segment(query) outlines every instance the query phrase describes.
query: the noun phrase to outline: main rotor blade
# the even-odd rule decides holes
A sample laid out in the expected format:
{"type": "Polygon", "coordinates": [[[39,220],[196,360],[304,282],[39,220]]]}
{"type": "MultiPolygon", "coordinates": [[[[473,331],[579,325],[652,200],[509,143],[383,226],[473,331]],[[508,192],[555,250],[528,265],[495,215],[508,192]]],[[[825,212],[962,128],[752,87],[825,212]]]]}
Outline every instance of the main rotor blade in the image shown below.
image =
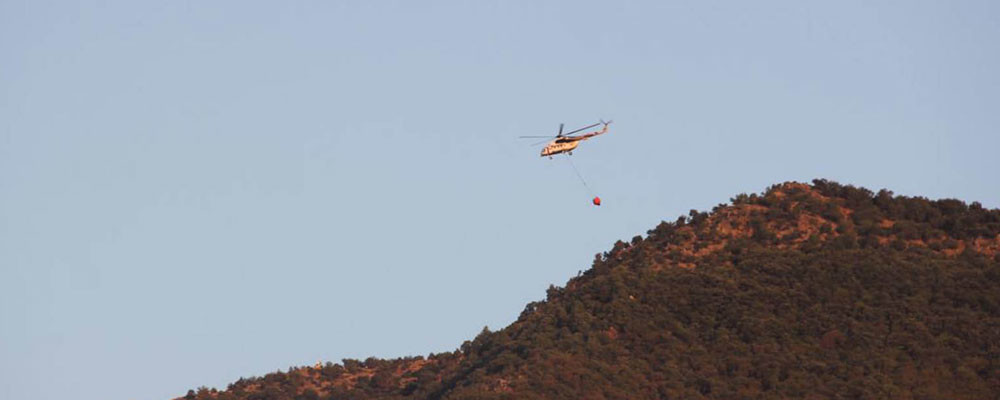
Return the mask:
{"type": "Polygon", "coordinates": [[[575,133],[588,129],[598,126],[601,123],[597,123],[590,125],[567,133],[564,135],[569,135],[575,133]]]}
{"type": "Polygon", "coordinates": [[[562,123],[560,123],[559,132],[557,135],[557,137],[559,137],[563,136],[563,130],[564,124],[562,123]]]}

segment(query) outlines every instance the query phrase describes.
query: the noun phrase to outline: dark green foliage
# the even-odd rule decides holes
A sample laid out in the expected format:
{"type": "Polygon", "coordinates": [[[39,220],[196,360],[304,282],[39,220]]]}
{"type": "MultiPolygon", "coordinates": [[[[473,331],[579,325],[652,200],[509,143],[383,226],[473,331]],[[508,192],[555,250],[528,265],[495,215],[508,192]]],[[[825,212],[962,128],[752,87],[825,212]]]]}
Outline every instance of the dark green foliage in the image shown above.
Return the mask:
{"type": "Polygon", "coordinates": [[[615,243],[611,251],[597,255],[591,269],[570,280],[565,287],[550,286],[543,301],[529,303],[514,324],[495,333],[486,328],[454,352],[394,360],[346,360],[317,369],[296,369],[233,383],[225,393],[203,388],[188,393],[187,399],[705,399],[826,398],[997,398],[1000,382],[1000,255],[956,250],[976,238],[995,239],[1000,232],[1000,212],[952,200],[907,198],[817,179],[812,187],[776,186],[761,195],[739,195],[732,200],[738,206],[764,206],[746,217],[750,235],[728,238],[721,249],[698,257],[667,247],[694,240],[691,248],[698,251],[719,238],[710,214],[694,211],[672,223],[663,222],[643,237],[615,243]],[[794,223],[806,213],[821,221],[813,232],[773,232],[776,223],[794,223]],[[679,262],[697,264],[693,270],[674,266],[679,262]]]}
{"type": "Polygon", "coordinates": [[[974,203],[970,206],[959,200],[947,199],[932,201],[918,197],[893,196],[892,192],[883,189],[877,195],[866,189],[824,180],[813,180],[814,186],[821,194],[840,200],[845,207],[855,210],[855,214],[861,213],[863,218],[872,219],[878,216],[891,220],[903,220],[915,225],[921,230],[938,230],[943,234],[958,239],[966,239],[978,237],[992,237],[1000,233],[1000,210],[985,209],[978,203],[974,203]]]}

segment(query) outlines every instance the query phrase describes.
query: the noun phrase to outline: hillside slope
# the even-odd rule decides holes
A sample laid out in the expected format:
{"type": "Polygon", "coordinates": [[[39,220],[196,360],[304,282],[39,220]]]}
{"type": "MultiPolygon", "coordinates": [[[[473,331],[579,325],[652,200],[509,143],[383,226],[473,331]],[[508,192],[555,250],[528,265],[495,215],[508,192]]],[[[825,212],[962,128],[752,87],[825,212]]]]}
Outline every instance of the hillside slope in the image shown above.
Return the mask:
{"type": "Polygon", "coordinates": [[[550,287],[546,300],[528,304],[516,322],[497,332],[483,332],[453,352],[395,360],[346,360],[341,364],[299,368],[236,382],[223,391],[203,388],[188,392],[187,399],[459,399],[868,398],[973,399],[997,398],[1000,388],[1000,211],[954,200],[929,201],[817,180],[810,185],[798,183],[777,184],[761,194],[740,195],[708,212],[695,212],[659,226],[596,257],[591,269],[569,281],[564,288],[550,287]]]}

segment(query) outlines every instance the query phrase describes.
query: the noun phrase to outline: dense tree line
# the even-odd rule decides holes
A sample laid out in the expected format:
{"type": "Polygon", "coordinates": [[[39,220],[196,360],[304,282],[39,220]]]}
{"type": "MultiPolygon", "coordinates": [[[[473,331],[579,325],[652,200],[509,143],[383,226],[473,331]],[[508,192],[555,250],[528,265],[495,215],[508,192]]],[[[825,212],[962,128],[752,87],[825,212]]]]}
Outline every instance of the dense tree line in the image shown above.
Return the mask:
{"type": "Polygon", "coordinates": [[[741,195],[707,213],[694,211],[674,222],[663,222],[644,237],[616,243],[610,251],[597,255],[592,268],[561,287],[550,287],[545,300],[528,304],[516,322],[494,333],[486,329],[453,352],[397,360],[345,360],[342,365],[328,364],[319,368],[295,368],[233,383],[223,392],[203,388],[187,393],[191,400],[214,399],[667,399],[860,398],[977,399],[996,398],[1000,390],[1000,256],[990,246],[975,248],[974,241],[1000,241],[1000,211],[955,200],[926,200],[818,180],[811,185],[779,184],[760,194],[741,195]],[[746,234],[725,233],[722,225],[746,230],[746,234]],[[699,253],[715,243],[719,249],[699,253]]]}

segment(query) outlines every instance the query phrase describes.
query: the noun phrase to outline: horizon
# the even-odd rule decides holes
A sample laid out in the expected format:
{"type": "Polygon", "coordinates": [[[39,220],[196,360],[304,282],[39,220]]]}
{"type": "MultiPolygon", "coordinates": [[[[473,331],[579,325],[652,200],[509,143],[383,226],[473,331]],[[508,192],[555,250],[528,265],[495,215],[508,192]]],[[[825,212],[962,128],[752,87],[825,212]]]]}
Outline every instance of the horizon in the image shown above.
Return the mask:
{"type": "Polygon", "coordinates": [[[171,399],[199,386],[222,388],[239,378],[340,359],[395,358],[454,350],[486,326],[495,331],[514,321],[526,305],[590,266],[593,256],[693,209],[707,210],[741,193],[760,193],[772,184],[818,178],[908,196],[951,198],[1000,209],[996,178],[1000,92],[997,3],[988,1],[806,4],[783,0],[761,4],[635,2],[626,4],[504,2],[415,4],[391,2],[280,5],[188,2],[67,4],[11,1],[0,5],[0,222],[0,398],[171,399]],[[608,133],[583,142],[570,158],[548,159],[520,135],[553,135],[561,124],[578,127],[614,119],[608,133]]]}

